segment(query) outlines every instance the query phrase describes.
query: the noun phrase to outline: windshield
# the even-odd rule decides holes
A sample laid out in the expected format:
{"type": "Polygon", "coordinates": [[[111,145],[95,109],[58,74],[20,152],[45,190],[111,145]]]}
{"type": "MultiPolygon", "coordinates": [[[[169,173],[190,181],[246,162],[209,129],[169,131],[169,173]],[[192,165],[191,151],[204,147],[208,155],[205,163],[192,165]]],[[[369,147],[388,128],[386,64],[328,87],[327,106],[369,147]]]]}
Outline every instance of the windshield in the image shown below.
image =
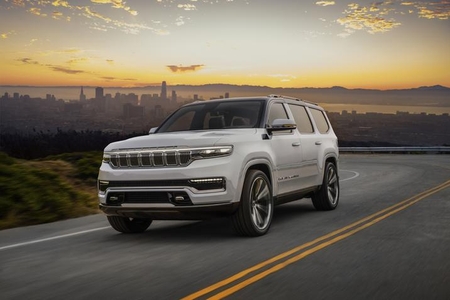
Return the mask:
{"type": "Polygon", "coordinates": [[[259,126],[264,102],[260,100],[244,101],[246,100],[234,101],[227,100],[222,102],[203,102],[198,104],[182,107],[169,117],[158,129],[155,133],[180,131],[201,130],[211,130],[237,128],[254,128],[259,126]]]}

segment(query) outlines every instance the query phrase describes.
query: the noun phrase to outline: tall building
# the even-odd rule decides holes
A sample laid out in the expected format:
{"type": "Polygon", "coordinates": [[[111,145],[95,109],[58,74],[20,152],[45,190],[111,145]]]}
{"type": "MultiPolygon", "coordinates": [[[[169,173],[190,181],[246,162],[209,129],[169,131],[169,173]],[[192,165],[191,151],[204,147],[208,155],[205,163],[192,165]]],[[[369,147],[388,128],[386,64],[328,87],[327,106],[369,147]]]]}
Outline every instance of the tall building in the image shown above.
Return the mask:
{"type": "Polygon", "coordinates": [[[102,87],[97,87],[95,90],[95,99],[99,100],[102,99],[103,99],[104,95],[104,91],[102,87]]]}
{"type": "Polygon", "coordinates": [[[167,88],[166,81],[164,81],[162,82],[161,93],[161,98],[162,100],[166,100],[167,98],[167,88]]]}
{"type": "Polygon", "coordinates": [[[172,92],[171,101],[172,104],[176,104],[177,102],[177,96],[176,91],[173,90],[172,92]]]}
{"type": "Polygon", "coordinates": [[[83,87],[81,87],[81,91],[80,93],[79,100],[82,102],[86,100],[86,96],[83,91],[83,87]]]}

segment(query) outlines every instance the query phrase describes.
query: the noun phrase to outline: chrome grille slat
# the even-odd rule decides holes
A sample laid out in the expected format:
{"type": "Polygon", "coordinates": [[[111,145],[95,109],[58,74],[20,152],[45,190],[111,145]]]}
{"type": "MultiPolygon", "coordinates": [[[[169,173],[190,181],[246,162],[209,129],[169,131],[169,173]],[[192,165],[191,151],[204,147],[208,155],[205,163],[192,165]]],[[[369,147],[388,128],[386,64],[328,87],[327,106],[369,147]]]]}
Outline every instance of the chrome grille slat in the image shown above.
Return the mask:
{"type": "Polygon", "coordinates": [[[150,168],[173,167],[181,167],[186,166],[193,161],[192,155],[192,151],[186,150],[187,149],[179,150],[170,148],[170,149],[155,148],[154,150],[138,150],[122,151],[111,154],[110,165],[114,168],[150,168]]]}

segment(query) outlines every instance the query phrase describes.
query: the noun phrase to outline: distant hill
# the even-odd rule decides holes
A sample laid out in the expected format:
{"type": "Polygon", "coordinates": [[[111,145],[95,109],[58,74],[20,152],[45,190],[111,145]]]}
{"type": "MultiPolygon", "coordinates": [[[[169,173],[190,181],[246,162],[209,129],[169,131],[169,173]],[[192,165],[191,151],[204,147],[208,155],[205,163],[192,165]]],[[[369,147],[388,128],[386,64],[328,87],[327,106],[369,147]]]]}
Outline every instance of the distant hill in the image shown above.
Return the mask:
{"type": "Polygon", "coordinates": [[[336,86],[328,88],[316,88],[312,87],[294,88],[283,88],[279,87],[275,88],[264,86],[236,85],[222,84],[207,84],[205,85],[180,85],[170,86],[169,88],[175,90],[180,94],[185,93],[207,95],[211,97],[222,95],[228,92],[232,97],[241,96],[248,96],[278,94],[304,99],[315,102],[322,103],[368,104],[397,105],[450,106],[450,88],[439,85],[405,89],[380,90],[374,89],[349,89],[344,87],[336,86]]]}

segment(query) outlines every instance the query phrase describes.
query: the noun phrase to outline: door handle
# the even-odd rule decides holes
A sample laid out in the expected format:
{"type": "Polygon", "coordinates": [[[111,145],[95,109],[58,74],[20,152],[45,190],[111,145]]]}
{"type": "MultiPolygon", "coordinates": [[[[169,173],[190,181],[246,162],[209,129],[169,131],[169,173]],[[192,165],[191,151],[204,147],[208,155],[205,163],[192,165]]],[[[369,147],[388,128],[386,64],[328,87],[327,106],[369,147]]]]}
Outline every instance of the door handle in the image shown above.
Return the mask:
{"type": "Polygon", "coordinates": [[[315,145],[321,145],[323,143],[321,141],[317,141],[316,140],[315,145]]]}
{"type": "Polygon", "coordinates": [[[292,145],[293,147],[297,147],[301,145],[300,142],[296,142],[292,143],[292,145]]]}

